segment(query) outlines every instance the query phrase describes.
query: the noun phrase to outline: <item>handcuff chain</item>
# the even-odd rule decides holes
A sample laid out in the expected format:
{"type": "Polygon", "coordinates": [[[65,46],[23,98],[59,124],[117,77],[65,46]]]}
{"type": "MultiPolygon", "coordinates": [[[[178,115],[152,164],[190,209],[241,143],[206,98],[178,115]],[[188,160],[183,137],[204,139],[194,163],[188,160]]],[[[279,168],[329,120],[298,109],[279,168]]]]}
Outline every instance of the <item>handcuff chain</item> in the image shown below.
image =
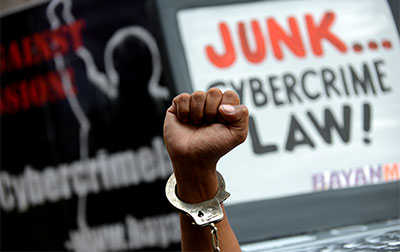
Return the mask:
{"type": "Polygon", "coordinates": [[[218,230],[214,223],[212,223],[208,226],[210,226],[211,232],[212,242],[213,248],[213,252],[220,252],[219,244],[218,231],[218,230]]]}
{"type": "Polygon", "coordinates": [[[192,204],[186,203],[182,201],[177,197],[176,192],[176,180],[174,174],[171,175],[167,182],[165,190],[167,198],[173,207],[189,216],[193,220],[192,224],[203,227],[209,226],[211,230],[210,232],[212,241],[213,252],[220,252],[218,232],[217,228],[215,224],[222,220],[224,216],[223,209],[221,206],[222,202],[227,199],[231,195],[225,191],[225,182],[221,174],[217,171],[218,185],[218,190],[214,198],[196,204],[192,204]]]}

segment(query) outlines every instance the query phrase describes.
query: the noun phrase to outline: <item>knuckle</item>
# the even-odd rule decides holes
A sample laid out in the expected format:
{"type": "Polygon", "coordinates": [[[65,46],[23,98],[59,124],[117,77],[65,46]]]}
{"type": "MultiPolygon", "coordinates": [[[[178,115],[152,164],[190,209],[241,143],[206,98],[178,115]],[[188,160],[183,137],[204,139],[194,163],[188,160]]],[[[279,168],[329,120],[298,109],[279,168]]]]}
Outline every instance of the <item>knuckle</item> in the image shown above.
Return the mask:
{"type": "Polygon", "coordinates": [[[224,95],[231,97],[234,97],[238,95],[232,90],[228,90],[224,92],[224,95]]]}
{"type": "Polygon", "coordinates": [[[200,102],[204,100],[205,100],[205,93],[202,91],[197,91],[193,93],[191,97],[193,98],[191,99],[197,102],[200,102]]]}
{"type": "Polygon", "coordinates": [[[188,101],[190,98],[190,94],[186,93],[182,93],[179,97],[182,101],[188,101]]]}
{"type": "Polygon", "coordinates": [[[239,97],[236,92],[235,92],[231,90],[228,90],[223,93],[224,99],[225,101],[225,99],[232,102],[237,103],[241,102],[240,101],[239,97]]]}
{"type": "Polygon", "coordinates": [[[221,95],[223,94],[222,91],[218,88],[214,87],[212,88],[207,91],[207,95],[209,95],[213,97],[223,96],[221,95]]]}
{"type": "Polygon", "coordinates": [[[190,98],[190,95],[187,93],[183,93],[179,95],[174,98],[174,102],[179,105],[180,104],[187,102],[190,98]]]}

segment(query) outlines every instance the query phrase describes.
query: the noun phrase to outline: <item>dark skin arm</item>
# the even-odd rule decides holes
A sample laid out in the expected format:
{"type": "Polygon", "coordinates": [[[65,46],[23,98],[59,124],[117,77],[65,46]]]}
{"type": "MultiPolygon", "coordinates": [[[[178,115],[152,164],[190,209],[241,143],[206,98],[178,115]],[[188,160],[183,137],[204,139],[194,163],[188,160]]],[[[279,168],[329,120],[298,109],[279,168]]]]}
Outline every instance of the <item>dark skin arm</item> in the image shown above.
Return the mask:
{"type": "MultiPolygon", "coordinates": [[[[177,184],[177,192],[180,199],[188,203],[198,203],[213,198],[217,191],[218,185],[216,171],[217,163],[220,158],[245,140],[247,136],[248,124],[248,111],[246,107],[240,104],[237,94],[232,91],[227,91],[223,94],[218,88],[212,88],[205,93],[198,91],[190,95],[185,93],[174,98],[172,105],[167,111],[164,126],[164,140],[171,159],[177,184]]],[[[212,242],[209,227],[198,227],[191,224],[191,220],[186,215],[181,214],[182,251],[212,251],[212,242]]],[[[238,242],[224,212],[224,219],[217,224],[220,246],[221,251],[241,251],[238,242]]]]}

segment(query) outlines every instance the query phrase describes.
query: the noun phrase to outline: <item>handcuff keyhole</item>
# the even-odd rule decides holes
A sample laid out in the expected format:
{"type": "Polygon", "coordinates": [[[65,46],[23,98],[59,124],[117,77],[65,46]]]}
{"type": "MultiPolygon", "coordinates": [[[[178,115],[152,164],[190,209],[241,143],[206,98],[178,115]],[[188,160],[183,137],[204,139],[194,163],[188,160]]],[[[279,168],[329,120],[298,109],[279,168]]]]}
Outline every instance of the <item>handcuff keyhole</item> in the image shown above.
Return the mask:
{"type": "Polygon", "coordinates": [[[198,217],[203,217],[204,215],[205,214],[201,211],[198,212],[198,217]]]}

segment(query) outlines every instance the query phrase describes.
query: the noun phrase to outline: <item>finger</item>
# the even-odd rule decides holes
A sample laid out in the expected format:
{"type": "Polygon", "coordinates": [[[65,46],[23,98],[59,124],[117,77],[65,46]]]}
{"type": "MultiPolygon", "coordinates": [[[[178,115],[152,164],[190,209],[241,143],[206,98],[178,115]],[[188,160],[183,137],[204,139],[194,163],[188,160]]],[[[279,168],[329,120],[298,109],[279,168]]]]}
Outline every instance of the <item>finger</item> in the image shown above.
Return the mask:
{"type": "MultiPolygon", "coordinates": [[[[221,104],[225,104],[236,105],[240,104],[240,101],[238,96],[235,92],[231,90],[224,91],[222,99],[221,104]]],[[[218,121],[221,123],[225,123],[225,122],[224,118],[220,115],[218,115],[218,121]]]]}
{"type": "Polygon", "coordinates": [[[240,104],[240,100],[238,95],[233,91],[232,90],[228,90],[223,93],[223,97],[221,103],[221,104],[225,104],[238,105],[240,104]]]}
{"type": "Polygon", "coordinates": [[[223,94],[221,90],[217,88],[212,88],[207,91],[204,112],[204,116],[206,121],[210,123],[215,121],[217,117],[218,112],[218,108],[222,100],[223,94]]]}
{"type": "Polygon", "coordinates": [[[248,130],[248,110],[246,106],[244,105],[239,105],[221,104],[219,107],[219,113],[225,122],[229,125],[236,140],[240,143],[244,141],[246,139],[248,130]]]}
{"type": "Polygon", "coordinates": [[[190,101],[190,95],[186,93],[183,93],[174,98],[173,103],[173,107],[177,108],[176,109],[176,113],[179,120],[185,123],[186,123],[189,121],[190,101]]]}
{"type": "Polygon", "coordinates": [[[204,92],[200,91],[196,91],[191,95],[190,104],[190,118],[192,123],[195,124],[199,124],[202,122],[203,118],[204,110],[204,106],[206,98],[206,94],[204,92]]]}

